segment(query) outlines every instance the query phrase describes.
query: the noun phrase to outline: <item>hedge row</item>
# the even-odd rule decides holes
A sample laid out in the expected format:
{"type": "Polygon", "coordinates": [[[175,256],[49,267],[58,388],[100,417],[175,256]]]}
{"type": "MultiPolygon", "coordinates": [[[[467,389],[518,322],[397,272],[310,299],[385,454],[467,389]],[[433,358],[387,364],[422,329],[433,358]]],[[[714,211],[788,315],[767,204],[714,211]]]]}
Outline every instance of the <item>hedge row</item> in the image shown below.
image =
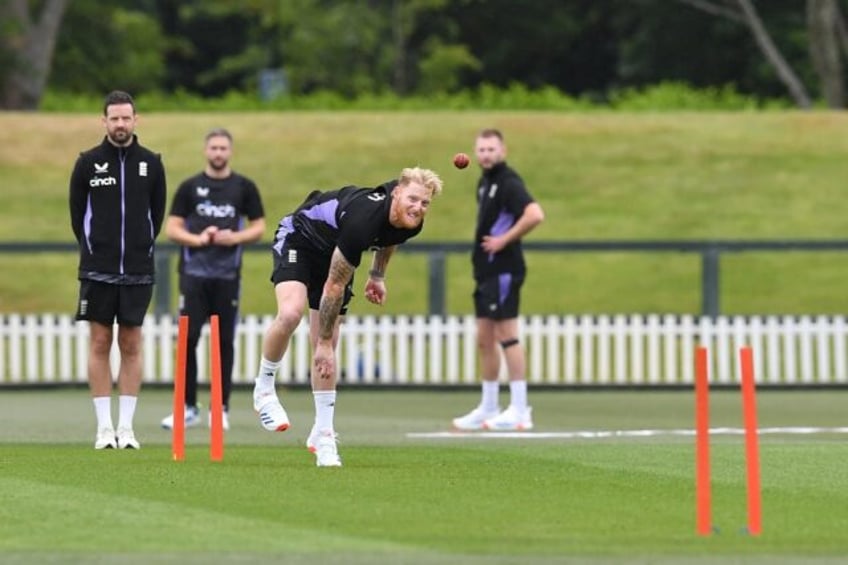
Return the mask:
{"type": "MultiPolygon", "coordinates": [[[[597,110],[646,111],[739,111],[789,108],[791,104],[788,100],[778,99],[765,100],[739,93],[731,86],[697,89],[683,83],[665,82],[641,89],[631,88],[618,90],[603,98],[590,96],[572,97],[553,87],[532,90],[521,84],[513,84],[506,88],[497,88],[489,85],[453,94],[441,94],[428,97],[401,97],[392,93],[364,95],[354,99],[347,99],[333,92],[318,92],[305,96],[281,96],[273,100],[261,100],[255,93],[229,92],[217,98],[202,98],[184,91],[143,94],[137,97],[137,103],[145,112],[156,111],[202,112],[215,111],[361,110],[481,110],[485,111],[518,110],[590,111],[597,110]]],[[[97,111],[102,103],[102,96],[54,92],[46,92],[39,109],[50,112],[86,112],[97,111]]]]}

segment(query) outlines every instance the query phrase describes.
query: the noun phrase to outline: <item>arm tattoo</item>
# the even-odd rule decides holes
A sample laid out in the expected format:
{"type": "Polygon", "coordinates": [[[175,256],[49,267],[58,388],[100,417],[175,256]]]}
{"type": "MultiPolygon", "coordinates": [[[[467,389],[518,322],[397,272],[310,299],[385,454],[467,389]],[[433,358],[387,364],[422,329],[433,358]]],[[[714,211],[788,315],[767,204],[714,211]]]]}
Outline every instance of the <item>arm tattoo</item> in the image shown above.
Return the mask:
{"type": "Polygon", "coordinates": [[[318,334],[320,339],[328,340],[332,338],[334,327],[343,304],[346,286],[350,281],[355,269],[344,257],[337,248],[333,254],[327,279],[325,283],[319,309],[319,323],[318,334]]]}
{"type": "Polygon", "coordinates": [[[388,247],[382,248],[376,251],[373,258],[372,267],[369,274],[378,278],[384,278],[389,260],[396,248],[396,246],[390,246],[388,247]]]}

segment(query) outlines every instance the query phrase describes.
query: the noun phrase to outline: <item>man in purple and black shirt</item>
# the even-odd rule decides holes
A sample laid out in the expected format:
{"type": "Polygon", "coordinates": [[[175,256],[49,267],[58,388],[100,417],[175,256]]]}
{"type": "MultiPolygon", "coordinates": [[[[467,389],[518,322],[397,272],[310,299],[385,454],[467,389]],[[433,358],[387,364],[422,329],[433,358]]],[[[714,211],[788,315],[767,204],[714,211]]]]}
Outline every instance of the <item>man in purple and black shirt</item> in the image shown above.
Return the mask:
{"type": "Polygon", "coordinates": [[[482,172],[477,189],[478,218],[472,260],[476,286],[473,294],[477,321],[477,340],[481,358],[482,378],[482,397],[480,405],[467,414],[453,420],[453,426],[460,430],[528,430],[533,427],[531,409],[528,405],[524,350],[518,339],[518,319],[520,290],[525,278],[526,268],[520,239],[544,220],[543,209],[532,198],[518,174],[505,163],[506,149],[501,131],[494,129],[484,129],[476,136],[475,155],[482,172]],[[501,349],[506,362],[510,384],[510,405],[501,412],[498,402],[501,349]]]}
{"type": "MultiPolygon", "coordinates": [[[[198,407],[198,369],[196,348],[204,325],[211,315],[219,316],[223,410],[222,419],[224,431],[229,429],[229,401],[231,393],[235,334],[238,320],[243,246],[260,240],[265,230],[264,209],[258,188],[251,179],[236,172],[230,166],[233,150],[233,137],[225,128],[215,128],[206,134],[204,150],[206,165],[203,171],[183,181],[176,191],[165,227],[167,237],[181,246],[179,266],[180,314],[189,317],[187,344],[185,403],[185,427],[195,426],[202,420],[198,407]]],[[[161,421],[162,428],[173,429],[172,413],[161,421]]]]}
{"type": "Polygon", "coordinates": [[[419,234],[433,198],[442,191],[442,180],[432,170],[415,167],[403,169],[398,178],[373,188],[350,186],[324,192],[313,191],[297,209],[279,222],[272,248],[274,264],[271,277],[277,302],[277,313],[264,336],[262,357],[254,389],[254,407],[264,428],[270,431],[284,431],[290,427],[289,418],[276,393],[275,377],[292,335],[302,319],[305,307],[309,306],[310,336],[313,351],[311,380],[315,410],[315,419],[306,443],[308,449],[315,454],[317,467],[337,467],[342,465],[337,449],[334,419],[336,398],[337,366],[335,351],[339,335],[339,327],[352,296],[353,275],[366,253],[374,252],[363,295],[370,303],[383,304],[387,296],[385,277],[389,261],[398,246],[419,234]]]}
{"type": "Polygon", "coordinates": [[[71,225],[80,250],[79,269],[80,290],[76,319],[89,322],[88,378],[97,420],[96,448],[140,448],[133,431],[133,419],[142,379],[142,324],[151,299],[154,280],[154,242],[162,225],[166,204],[166,179],[161,157],[140,145],[134,133],[137,118],[133,98],[125,92],[113,90],[105,99],[102,121],[107,133],[101,144],[79,155],[71,175],[69,201],[71,225]],[[109,360],[115,320],[118,325],[117,341],[121,356],[118,378],[119,402],[119,421],[116,433],[111,414],[111,397],[113,382],[109,360]]]}

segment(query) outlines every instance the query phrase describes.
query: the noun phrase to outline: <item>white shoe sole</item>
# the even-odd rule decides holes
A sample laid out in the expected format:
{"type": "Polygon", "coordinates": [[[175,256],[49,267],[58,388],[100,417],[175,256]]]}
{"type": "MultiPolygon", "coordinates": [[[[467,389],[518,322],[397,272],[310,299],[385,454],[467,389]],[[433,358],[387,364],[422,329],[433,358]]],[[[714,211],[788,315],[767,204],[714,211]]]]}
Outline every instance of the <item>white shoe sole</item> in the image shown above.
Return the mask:
{"type": "Polygon", "coordinates": [[[513,424],[507,425],[493,425],[485,423],[483,425],[483,429],[489,431],[528,431],[534,428],[532,423],[513,424]]]}
{"type": "Polygon", "coordinates": [[[488,417],[480,420],[475,424],[468,424],[463,422],[464,417],[456,418],[452,420],[452,426],[455,431],[479,431],[485,429],[485,421],[497,416],[499,412],[491,413],[488,417]]]}
{"type": "Polygon", "coordinates": [[[101,438],[99,432],[94,445],[95,450],[112,449],[117,449],[118,445],[116,435],[113,430],[105,439],[101,438]]]}
{"type": "Polygon", "coordinates": [[[484,429],[482,424],[476,427],[467,425],[460,425],[455,421],[452,422],[452,426],[455,431],[479,431],[484,429]]]}

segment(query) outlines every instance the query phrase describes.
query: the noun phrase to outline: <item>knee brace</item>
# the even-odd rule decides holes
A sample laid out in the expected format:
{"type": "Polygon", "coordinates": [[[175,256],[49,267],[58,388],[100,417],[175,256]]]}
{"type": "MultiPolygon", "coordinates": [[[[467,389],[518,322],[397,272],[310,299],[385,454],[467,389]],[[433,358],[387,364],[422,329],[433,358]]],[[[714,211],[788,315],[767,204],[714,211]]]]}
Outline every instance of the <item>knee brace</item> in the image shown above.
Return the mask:
{"type": "Polygon", "coordinates": [[[516,338],[512,338],[500,342],[502,349],[506,350],[506,349],[515,345],[519,344],[519,340],[516,338]]]}

